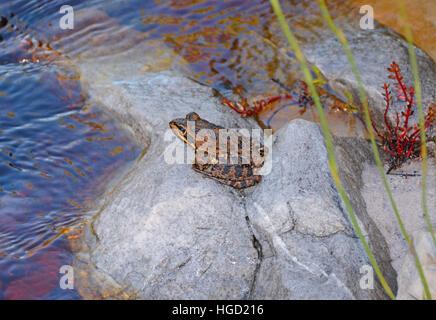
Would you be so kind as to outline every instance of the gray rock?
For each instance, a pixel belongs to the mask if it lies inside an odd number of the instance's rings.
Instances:
[[[423,230],[419,230],[413,233],[412,237],[414,246],[417,254],[421,261],[424,274],[425,274],[430,293],[434,300],[436,296],[436,249],[433,243],[430,233],[425,229]],[[422,300],[425,296],[423,285],[417,269],[415,263],[413,255],[409,252],[405,258],[400,270],[398,278],[399,280],[399,290],[397,298],[406,300],[415,299]]]
[[[147,150],[145,155],[107,198],[104,207],[92,226],[97,238],[89,258],[95,268],[107,274],[123,287],[128,287],[138,298],[159,299],[243,299],[249,296],[257,261],[257,253],[252,244],[252,236],[245,217],[245,211],[240,198],[234,191],[225,186],[203,177],[191,170],[190,166],[170,164],[165,161],[165,148],[171,143],[165,141],[165,135],[169,130],[169,121],[194,110],[200,115],[228,128],[237,127],[251,127],[250,122],[234,116],[211,95],[212,91],[185,78],[169,72],[147,75],[133,81],[123,81],[115,76],[122,78],[126,74],[113,73],[110,80],[89,88],[92,96],[110,109],[112,113],[131,128]],[[178,145],[184,144],[169,131],[169,136]]]
[[[392,264],[398,274],[398,299],[422,299],[422,293],[416,294],[420,289],[420,280],[414,260],[410,253],[409,248],[402,234],[388,197],[383,186],[376,165],[366,164],[362,175],[363,185],[361,193],[365,201],[368,214],[378,227],[390,249]],[[432,269],[434,264],[432,260],[434,255],[431,239],[427,239],[428,231],[425,235],[423,230],[428,230],[422,207],[422,188],[421,163],[415,161],[405,165],[394,175],[387,175],[387,179],[397,206],[406,231],[413,240],[414,245],[423,265],[425,274],[430,287],[434,289],[436,283]],[[434,229],[436,225],[436,210],[435,167],[431,164],[433,158],[429,162],[427,185],[427,202],[429,217]],[[409,174],[407,178],[400,173]]]
[[[351,201],[371,240],[370,244],[378,262],[389,272],[383,273],[395,289],[395,276],[398,272],[398,299],[422,298],[422,288],[415,264],[402,235],[377,169],[374,162],[370,161],[357,171],[363,172],[362,178],[357,174],[340,176],[345,180],[346,191],[352,192]],[[390,83],[394,99],[394,103],[388,115],[392,123],[394,120],[395,111],[400,112],[404,110],[404,103],[397,99],[393,80],[388,79],[389,72],[385,69],[394,61],[399,64],[406,84],[410,86],[414,84],[407,44],[405,40],[389,29],[377,24],[375,30],[361,30],[355,25],[341,21],[337,21],[345,32],[362,78],[369,101],[369,106],[378,129],[384,128],[383,114],[385,110],[381,87],[385,82]],[[424,240],[424,235],[416,235],[426,227],[421,208],[421,191],[420,180],[421,164],[414,163],[402,167],[400,171],[413,174],[407,179],[401,176],[390,175],[387,178],[407,231],[420,239],[416,249],[427,267],[429,286],[434,287],[434,275],[431,270],[431,247]],[[319,31],[316,41],[304,42],[303,49],[308,60],[319,68],[332,88],[339,92],[347,90],[352,93],[355,101],[359,101],[359,90],[347,58],[339,41],[327,35],[327,31]],[[423,104],[424,108],[435,99],[435,63],[420,48],[415,48],[422,91]],[[434,170],[430,168],[429,185],[427,189],[427,202],[431,219],[434,224],[435,219]],[[349,159],[341,163],[359,164],[350,146],[345,146],[340,154]],[[418,115],[416,111],[410,123],[417,123]],[[382,256],[380,252],[390,252],[390,255]],[[366,209],[364,214],[359,213],[361,207]],[[368,152],[368,160],[373,157]],[[391,264],[396,271],[391,270]],[[412,175],[418,173],[417,177]]]
[[[385,235],[380,229],[378,222],[370,208],[373,208],[371,200],[386,192],[381,181],[377,180],[377,188],[371,189],[371,196],[367,199],[362,191],[366,188],[365,181],[363,176],[366,168],[369,166],[377,169],[370,144],[366,140],[355,138],[334,137],[335,152],[337,159],[339,168],[339,172],[342,184],[356,215],[358,218],[371,250],[388,284],[393,292],[397,291],[396,270],[392,268],[391,250],[390,243],[385,239]]]
[[[251,120],[243,119],[227,107],[223,107],[210,89],[184,78],[177,72],[144,73],[140,70],[144,59],[142,50],[136,54],[131,51],[122,56],[83,60],[80,66],[84,87],[95,101],[104,104],[127,128],[131,129],[144,147],[144,155],[135,166],[107,195],[103,206],[84,240],[88,249],[80,253],[80,257],[94,283],[99,281],[104,292],[106,283],[118,288],[111,291],[138,298],[155,299],[239,299],[248,298],[269,299],[378,299],[387,297],[377,282],[374,290],[363,290],[359,288],[360,268],[370,263],[352,229],[331,177],[323,138],[317,125],[303,120],[294,120],[277,133],[273,151],[273,170],[258,186],[238,192],[192,171],[189,165],[171,164],[165,160],[167,147],[183,145],[168,129],[168,121],[194,110],[202,117],[228,128],[252,128],[257,125]],[[360,164],[367,159],[366,151],[359,152],[351,148],[354,155],[353,164],[344,164],[341,174],[350,182],[360,176]],[[361,224],[371,242],[380,240],[375,225],[366,216],[365,202],[354,202]],[[389,264],[381,264],[382,272],[394,275],[391,285],[395,288],[395,275]],[[375,246],[379,251],[376,256],[390,256],[386,246]],[[358,194],[358,187],[349,192]],[[103,282],[104,274],[109,280]],[[338,148],[346,144],[337,143]]]
[[[346,212],[341,202],[329,169],[327,152],[323,141],[323,137],[317,125],[303,120],[294,120],[278,132],[274,148],[272,171],[247,199],[247,213],[262,247],[262,262],[255,282],[254,297],[260,299],[364,299],[385,298],[381,288],[377,287],[373,290],[362,290],[358,284],[362,275],[359,271],[362,266],[369,264],[359,241],[354,234]],[[372,225],[370,239],[385,241],[367,216],[365,226]],[[389,264],[382,264],[384,274],[392,274],[392,269]],[[367,214],[364,207],[356,207],[360,218]],[[389,251],[386,246],[381,248],[380,256],[389,256]],[[358,162],[354,162],[354,171],[350,174],[359,176]],[[367,152],[359,156],[360,163],[366,161]],[[395,288],[395,276],[390,283]]]

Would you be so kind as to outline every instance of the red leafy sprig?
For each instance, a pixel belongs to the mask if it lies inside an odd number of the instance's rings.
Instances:
[[[413,85],[409,89],[403,80],[403,76],[399,66],[396,62],[393,62],[387,70],[390,72],[389,79],[393,79],[396,83],[397,95],[399,99],[406,102],[405,108],[401,115],[402,121],[400,121],[400,115],[396,111],[395,123],[395,127],[392,127],[388,119],[388,113],[393,101],[392,93],[390,89],[390,85],[385,83],[382,88],[385,105],[384,120],[387,131],[382,133],[377,129],[371,117],[371,122],[375,132],[382,142],[383,149],[392,156],[392,164],[388,171],[388,173],[409,158],[414,157],[419,155],[419,148],[416,148],[421,145],[420,132],[420,127],[416,125],[410,126],[410,118],[414,113],[413,109],[415,104],[414,100],[415,92]],[[427,109],[424,126],[427,129],[433,126],[435,118],[435,108],[436,104],[432,102]]]

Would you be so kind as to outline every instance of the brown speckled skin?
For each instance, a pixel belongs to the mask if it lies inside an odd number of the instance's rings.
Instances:
[[[262,177],[253,173],[253,168],[262,166],[264,164],[257,165],[250,161],[250,164],[242,164],[241,155],[238,159],[238,164],[213,164],[212,160],[205,164],[201,164],[197,162],[192,166],[193,170],[219,182],[237,189],[247,188],[248,187],[253,186],[261,181]],[[223,128],[200,118],[196,113],[191,112],[184,118],[175,119],[170,122],[170,127],[179,138],[189,145],[188,142],[187,135],[191,134],[187,130],[187,121],[195,121],[195,131],[196,135],[201,129],[208,129],[214,131],[217,138],[217,147],[216,154],[219,154],[219,143],[218,139],[219,135],[218,130]],[[192,140],[195,141],[195,146],[191,145],[196,150],[205,142]],[[240,148],[238,152],[239,156],[241,153]]]

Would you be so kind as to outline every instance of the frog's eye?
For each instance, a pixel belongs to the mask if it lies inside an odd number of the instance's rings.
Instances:
[[[182,133],[183,134],[185,135],[186,131],[185,127],[184,126],[180,126],[178,127],[179,129]]]
[[[186,119],[189,120],[199,120],[200,118],[200,117],[197,113],[193,112],[192,112],[188,114],[187,113]]]

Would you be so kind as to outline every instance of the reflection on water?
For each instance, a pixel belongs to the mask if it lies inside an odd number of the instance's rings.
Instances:
[[[67,57],[62,57],[59,51],[53,49],[44,36],[38,39],[36,31],[23,21],[32,21],[39,13],[30,14],[31,10],[44,8],[31,1],[25,1],[30,6],[17,9],[30,11],[21,17],[14,11],[1,9],[0,28],[1,39],[0,64],[0,299],[79,298],[77,291],[66,291],[59,288],[59,270],[62,265],[71,264],[72,258],[68,242],[71,232],[81,226],[98,207],[96,201],[104,192],[104,186],[114,178],[128,164],[133,162],[142,150],[134,143],[131,134],[122,129],[100,106],[88,103],[87,98],[82,92],[78,76]]]
[[[61,259],[49,262],[39,256],[65,255],[59,248],[64,246],[62,236],[84,219],[83,213],[95,207],[94,200],[101,194],[103,183],[110,180],[114,173],[126,163],[135,159],[141,150],[129,141],[133,138],[120,129],[114,121],[97,106],[87,105],[76,80],[68,74],[59,75],[64,71],[54,66],[27,63],[23,65],[14,65],[0,66],[0,93],[0,174],[0,255],[5,258],[0,260],[1,279],[5,287],[4,298],[11,298],[17,293],[10,288],[23,283],[20,274],[24,271],[27,279],[32,272],[38,277],[34,268],[37,261],[50,264],[51,269],[59,268],[65,261]]]
[[[254,100],[267,97],[292,94],[298,101],[300,94],[298,87],[302,76],[295,58],[277,33],[277,24],[269,2],[260,0],[247,2],[236,0],[227,1],[157,1],[156,5],[140,11],[143,26],[135,25],[135,27],[147,33],[146,39],[163,38],[166,44],[184,58],[189,64],[190,69],[197,80],[214,88],[226,98]],[[316,28],[323,28],[317,3],[309,1],[292,1],[282,4],[288,19],[294,27],[301,41],[317,41]],[[345,109],[337,106],[343,104],[337,95],[320,95],[327,110],[329,123],[336,134],[348,136],[364,136],[366,132],[365,127],[356,115],[345,111]],[[267,107],[259,116],[259,123],[263,126],[270,126],[276,130],[294,118],[299,117],[314,121],[318,121],[312,106],[305,112],[305,106],[295,105],[296,113],[291,108],[278,112],[276,106],[279,102]],[[348,14],[351,10],[343,6],[344,1],[336,0],[333,7],[341,5],[341,14]],[[355,17],[360,14],[356,10]]]
[[[87,200],[92,202],[94,195],[89,184],[102,176],[105,172],[120,165],[125,157],[113,157],[125,149],[127,154],[135,150],[134,145],[129,145],[127,136],[117,135],[115,123],[96,106],[89,106],[85,104],[76,80],[66,80],[67,75],[60,76],[56,67],[30,64],[21,65],[19,70],[13,70],[13,66],[0,67],[1,80],[0,90],[3,94],[0,100],[0,127],[2,131],[0,137],[0,178],[1,192],[0,223],[2,231],[0,235],[0,252],[19,258],[31,253],[37,248],[53,238],[53,230],[69,225],[79,218],[76,211],[87,209]],[[29,235],[38,237],[29,240]]]

